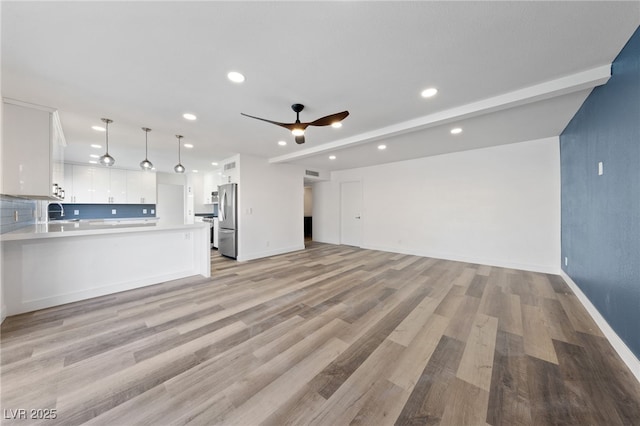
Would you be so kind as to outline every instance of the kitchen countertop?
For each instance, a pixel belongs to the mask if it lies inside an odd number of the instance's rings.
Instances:
[[[178,224],[164,225],[158,222],[156,217],[152,220],[109,219],[103,220],[63,221],[54,221],[47,223],[31,225],[17,230],[0,235],[0,241],[4,242],[35,239],[69,237],[77,237],[93,235],[158,231],[197,228],[210,225],[204,223],[186,224]]]

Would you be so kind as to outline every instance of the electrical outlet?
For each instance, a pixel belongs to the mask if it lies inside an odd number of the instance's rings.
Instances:
[[[568,266],[568,257],[565,256],[564,261],[564,265],[567,266]]]
[[[147,209],[142,209],[142,213],[145,214],[147,214]]]
[[[151,214],[155,214],[155,209],[151,209]]]
[[[17,222],[18,222],[19,218],[19,214],[18,210],[15,210],[14,213],[14,221]]]
[[[599,162],[598,165],[598,174],[599,176],[603,175],[603,162]]]
[[[74,216],[78,216],[80,214],[79,210],[74,210],[73,212]]]
[[[117,214],[117,210],[116,209],[112,209],[111,212],[112,215],[116,215]]]

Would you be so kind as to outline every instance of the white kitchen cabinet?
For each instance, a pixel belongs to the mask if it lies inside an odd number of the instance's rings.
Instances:
[[[107,203],[118,204],[127,204],[127,171],[119,169],[108,169],[109,175],[109,190],[108,194]]]
[[[63,176],[64,174],[63,187],[65,190],[65,195],[64,202],[70,203],[73,202],[74,193],[73,176],[73,166],[69,164],[65,166],[64,165],[64,169]]]
[[[132,171],[128,170],[126,173],[127,187],[126,202],[130,204],[156,204],[156,175],[154,172],[146,171]]]
[[[67,202],[86,204],[93,202],[93,180],[94,168],[92,167],[77,165],[67,165],[67,167],[71,167],[72,173],[73,185],[70,194],[67,194]]]
[[[70,170],[65,173],[65,182],[68,182],[69,193],[65,200],[70,203],[89,204],[156,204],[156,174],[151,172],[134,171],[79,165],[67,165],[66,169]]]
[[[212,192],[218,191],[218,186],[222,183],[220,182],[221,174],[220,170],[215,170],[217,171],[209,172],[204,174],[203,185],[203,204],[210,204],[217,203],[217,200],[212,199]]]
[[[157,187],[156,172],[144,172],[140,172],[142,176],[142,197],[141,204],[156,204],[157,194]]]
[[[54,109],[33,105],[18,101],[5,99],[3,105],[3,117],[2,194],[19,196],[37,199],[62,199],[60,190],[63,184],[64,176],[64,167],[63,160],[65,143],[58,115]]]

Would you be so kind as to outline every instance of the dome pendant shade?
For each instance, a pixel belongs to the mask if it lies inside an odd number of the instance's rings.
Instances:
[[[115,159],[111,156],[109,155],[108,150],[109,146],[108,145],[108,125],[113,122],[113,120],[106,118],[101,118],[101,119],[105,124],[105,131],[106,147],[106,151],[104,155],[99,158],[100,165],[101,164],[105,166],[111,166],[115,163]]]
[[[153,168],[153,164],[147,159],[145,158],[140,164],[141,169],[146,170],[150,170]]]
[[[145,158],[140,164],[141,169],[147,171],[147,170],[151,170],[153,168],[153,164],[148,160],[148,132],[152,130],[149,128],[143,127],[142,129],[145,133]]]
[[[99,159],[99,163],[105,166],[111,166],[115,163],[115,159],[107,153],[106,153],[102,156]]]
[[[181,139],[184,137],[181,135],[175,135],[178,140],[178,160],[179,158],[178,164],[174,167],[174,171],[177,173],[183,173],[185,172],[185,168],[181,163],[180,151],[181,149]]]

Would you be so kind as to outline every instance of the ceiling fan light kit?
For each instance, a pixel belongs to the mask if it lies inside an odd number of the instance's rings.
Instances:
[[[334,125],[340,122],[349,115],[349,111],[344,111],[319,118],[311,122],[300,122],[299,113],[304,109],[304,105],[296,103],[291,106],[292,110],[296,113],[296,121],[293,123],[283,123],[241,113],[241,115],[270,123],[286,128],[291,131],[297,144],[303,144],[305,140],[304,132],[308,126],[323,126]]]

